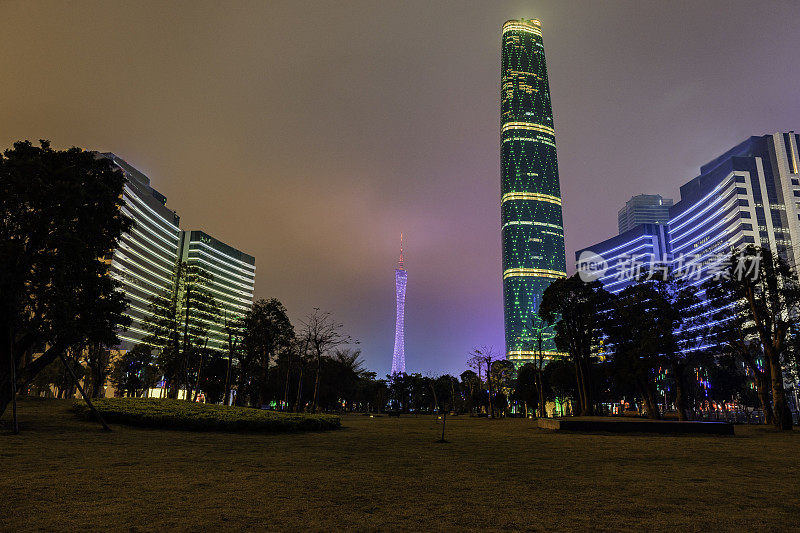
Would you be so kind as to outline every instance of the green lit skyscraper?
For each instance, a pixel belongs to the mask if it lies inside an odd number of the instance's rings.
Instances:
[[[537,348],[531,326],[545,288],[555,280],[564,277],[566,266],[560,191],[552,110],[540,21],[521,19],[505,22],[502,32],[501,100],[501,209],[505,335],[507,358],[518,361],[532,358]],[[546,356],[553,356],[557,351],[552,339],[545,337],[542,348]]]

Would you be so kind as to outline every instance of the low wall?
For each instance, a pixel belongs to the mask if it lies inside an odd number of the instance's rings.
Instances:
[[[718,422],[666,421],[635,419],[619,419],[582,417],[576,418],[538,419],[538,427],[543,429],[554,430],[586,432],[637,433],[676,434],[695,434],[734,435],[734,426],[728,423]]]

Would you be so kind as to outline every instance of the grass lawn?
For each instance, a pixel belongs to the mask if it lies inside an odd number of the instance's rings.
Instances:
[[[341,431],[276,434],[189,432],[113,425],[113,433],[102,432],[97,424],[79,420],[70,411],[71,401],[27,400],[20,402],[21,436],[7,435],[9,413],[5,414],[0,443],[0,530],[155,530],[271,529],[275,530],[400,529],[413,530],[536,529],[761,530],[800,530],[800,431],[782,435],[761,427],[737,427],[737,437],[614,435],[562,433],[535,429],[535,421],[515,419],[493,421],[462,416],[448,419],[448,444],[435,444],[441,427],[430,417],[343,417]]]

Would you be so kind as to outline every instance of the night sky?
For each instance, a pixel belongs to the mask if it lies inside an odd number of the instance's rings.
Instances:
[[[401,230],[407,239],[406,370],[461,373],[470,347],[485,344],[503,350],[499,210],[499,134],[500,28],[507,19],[523,17],[542,20],[558,146],[568,266],[576,250],[616,234],[616,212],[632,194],[658,193],[678,199],[678,186],[695,176],[702,165],[749,136],[800,128],[800,2],[671,2],[636,0],[623,2],[237,2],[2,2],[0,25],[0,142],[8,148],[14,140],[48,138],[59,148],[71,146],[114,152],[147,174],[179,214],[184,229],[200,229],[257,257],[256,297],[279,297],[296,323],[315,307],[330,310],[361,345],[368,367],[383,375],[390,369],[394,329],[394,273]]]

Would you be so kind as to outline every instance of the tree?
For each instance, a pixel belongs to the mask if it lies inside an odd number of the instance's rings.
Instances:
[[[109,379],[119,393],[131,397],[137,397],[156,383],[158,379],[158,374],[155,365],[151,347],[142,343],[135,345],[132,349],[127,351],[115,361]]]
[[[610,297],[599,281],[585,282],[576,274],[569,278],[556,280],[545,289],[539,309],[539,314],[547,324],[554,324],[555,334],[554,338],[556,346],[575,367],[579,407],[579,414],[583,416],[595,414],[594,395],[592,380],[592,364],[595,358],[594,351],[599,344],[602,332],[604,306]]]
[[[668,342],[672,326],[666,302],[660,297],[653,285],[645,283],[636,283],[625,288],[618,296],[611,299],[608,318],[605,323],[605,330],[611,351],[611,365],[616,379],[631,383],[644,403],[649,417],[655,419],[662,418],[657,404],[656,383],[656,370],[665,364],[663,353],[663,345]]]
[[[279,300],[273,298],[257,300],[243,318],[242,323],[243,329],[240,355],[237,367],[238,380],[236,401],[237,405],[246,405],[250,398],[250,404],[266,405],[269,392],[268,371],[273,358],[278,356],[279,352],[290,349],[295,337],[294,329],[288,317],[286,309]]]
[[[790,351],[789,334],[796,322],[800,308],[800,284],[796,274],[784,259],[773,254],[769,249],[751,246],[732,254],[719,278],[710,283],[707,290],[713,297],[716,304],[732,310],[729,328],[739,327],[743,335],[739,335],[741,343],[736,351],[744,357],[759,353],[763,354],[769,379],[772,396],[773,423],[780,430],[792,430],[792,417],[788,405],[784,386],[783,363]],[[754,351],[749,346],[755,343],[759,349]],[[727,339],[733,339],[735,335],[729,334]]]
[[[111,370],[112,360],[112,352],[100,343],[92,343],[87,346],[85,350],[86,358],[85,356],[88,373],[89,383],[90,388],[88,393],[91,398],[100,398],[103,392],[103,388]]]
[[[486,381],[488,390],[487,407],[487,412],[490,418],[494,418],[495,414],[494,389],[493,384],[492,367],[495,362],[500,360],[494,351],[493,346],[481,346],[483,347],[473,349],[468,355],[467,363],[472,368],[477,370],[479,380],[481,368],[486,368]]]
[[[524,363],[518,370],[514,388],[514,398],[518,401],[524,402],[526,417],[531,406],[537,412],[537,416],[543,417],[543,411],[540,410],[540,393],[543,393],[539,385],[539,371],[536,364],[532,362]]]
[[[85,344],[89,340],[110,346],[118,343],[117,330],[129,325],[129,319],[123,315],[126,305],[119,283],[109,275],[110,260],[121,234],[130,228],[131,220],[121,212],[124,175],[108,160],[76,148],[62,151],[53,150],[48,141],[40,141],[39,148],[26,141],[16,143],[0,157],[0,308],[0,416],[4,412],[16,389],[25,386],[42,370],[63,354],[67,347]],[[25,353],[34,346],[45,346],[45,353],[20,369]]]
[[[339,347],[353,342],[351,338],[341,332],[343,325],[335,322],[330,312],[321,312],[319,308],[314,308],[314,312],[307,316],[303,323],[302,336],[307,342],[309,347],[315,356],[317,364],[311,410],[315,412],[318,408],[318,401],[320,381],[322,366],[322,356],[329,351]]]
[[[708,334],[705,317],[707,309],[698,295],[698,289],[684,278],[674,276],[672,272],[666,272],[661,276],[657,276],[643,282],[649,284],[653,290],[650,294],[651,304],[646,311],[654,314],[649,322],[660,325],[658,330],[660,351],[664,358],[666,366],[671,370],[672,378],[675,388],[675,404],[680,420],[688,420],[687,383],[687,372],[693,369],[701,355],[700,348],[706,340]],[[650,330],[651,335],[657,330]]]
[[[201,349],[208,341],[208,322],[216,321],[217,307],[215,298],[208,288],[214,277],[201,267],[180,260],[175,266],[167,287],[152,297],[149,306],[149,313],[144,322],[144,328],[148,334],[144,341],[158,350],[157,363],[166,378],[169,398],[177,398],[180,388],[186,389],[186,399],[192,401],[191,392],[195,383],[192,377],[192,369],[198,367]]]

